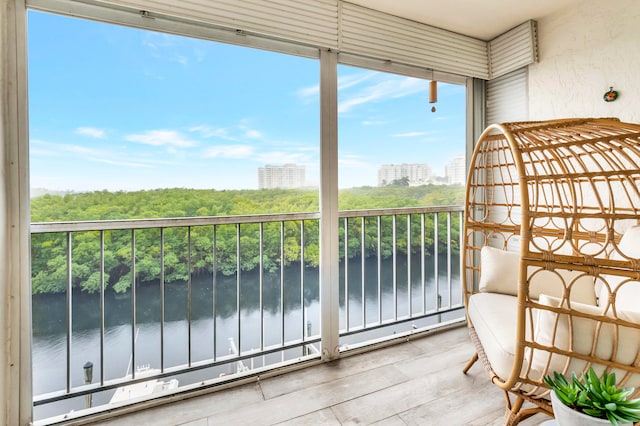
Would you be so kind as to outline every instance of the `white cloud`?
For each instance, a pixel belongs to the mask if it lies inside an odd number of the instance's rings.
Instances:
[[[247,129],[249,130],[246,130],[245,135],[247,138],[253,139],[257,139],[262,138],[262,133],[259,131],[251,129]]]
[[[377,83],[369,85],[352,94],[347,94],[343,97],[346,99],[338,104],[338,112],[342,113],[347,112],[357,106],[371,102],[380,100],[404,97],[421,91],[426,90],[426,82],[420,79],[408,77],[386,77],[379,79]],[[368,79],[362,79],[352,84],[353,86]]]
[[[353,75],[339,77],[338,82],[338,90],[345,90],[353,86],[355,86],[376,76],[375,72],[371,71]]]
[[[392,137],[400,138],[411,137],[417,137],[424,136],[428,135],[428,132],[421,132],[416,131],[412,132],[407,132],[403,133],[393,134]]]
[[[135,161],[118,151],[102,149],[93,149],[77,145],[52,143],[40,140],[31,140],[30,154],[34,156],[40,156],[70,158],[74,155],[81,161],[89,161],[128,167],[149,168],[153,167],[158,164],[164,163],[155,159],[150,161],[143,159]]]
[[[142,41],[143,46],[150,48],[154,50],[158,50],[161,48],[171,47],[175,45],[175,37],[168,34],[152,32],[146,32],[143,40]]]
[[[88,127],[80,127],[75,130],[76,135],[77,134],[89,136],[94,138],[103,139],[107,136],[104,130],[96,128]]]
[[[129,167],[144,168],[152,168],[153,166],[149,164],[146,164],[138,162],[123,161],[106,159],[107,158],[88,158],[88,160],[96,162],[108,164],[112,165]]]
[[[339,77],[338,82],[338,89],[339,91],[348,89],[376,76],[376,72],[365,72],[357,74]],[[317,100],[319,96],[320,88],[319,83],[311,86],[301,88],[296,91],[296,95],[305,102],[311,102]]]
[[[186,139],[176,131],[168,130],[152,130],[138,134],[132,134],[125,137],[127,141],[140,143],[153,146],[187,147],[192,147],[197,145],[197,143],[191,140]]]
[[[224,145],[207,148],[204,152],[204,156],[207,158],[217,158],[215,157],[228,158],[239,159],[251,157],[254,153],[254,147],[247,145]]]
[[[65,153],[77,154],[91,156],[98,156],[102,154],[102,151],[78,145],[53,143],[40,140],[31,140],[30,143],[31,144],[30,151],[31,154],[38,154],[50,156],[59,156]]]
[[[242,120],[239,124],[230,129],[229,128],[215,127],[208,125],[203,125],[193,126],[188,129],[191,132],[197,133],[204,138],[215,138],[233,141],[238,141],[243,138],[254,139],[259,139],[263,138],[263,133],[258,130],[251,128],[243,122],[247,121],[249,120]],[[234,135],[235,132],[238,136]]]
[[[224,128],[217,128],[212,126],[206,125],[201,125],[197,126],[194,126],[188,129],[190,132],[194,132],[199,133],[202,137],[207,138],[214,138],[212,137],[228,140],[235,140],[230,134],[228,129]]]
[[[197,62],[201,62],[203,58],[203,52],[191,48],[187,41],[176,36],[168,34],[156,33],[147,33],[142,41],[142,45],[150,50],[148,52],[152,58],[161,61],[166,61],[174,63],[178,63],[184,66],[189,65],[192,58]]]
[[[315,85],[303,88],[300,89],[296,91],[297,96],[308,102],[309,102],[314,99],[316,99],[319,95],[319,85]]]
[[[252,128],[250,119],[245,118],[245,119],[240,120],[239,124],[237,125],[238,129],[242,131],[245,138],[254,139],[261,139],[263,136],[262,132],[259,131]]]

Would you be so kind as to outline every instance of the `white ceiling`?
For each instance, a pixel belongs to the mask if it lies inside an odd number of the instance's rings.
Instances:
[[[490,40],[527,20],[532,19],[536,20],[564,8],[577,4],[581,0],[346,0],[352,3],[437,27],[484,40]]]

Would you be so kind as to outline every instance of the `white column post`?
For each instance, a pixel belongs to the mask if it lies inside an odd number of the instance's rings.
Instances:
[[[337,113],[337,53],[330,50],[320,50],[320,104],[321,118],[320,122],[321,132],[320,161],[320,287],[322,358],[327,361],[339,357],[339,260],[338,221],[338,141],[337,128],[338,124]]]
[[[26,33],[26,8],[24,0],[0,0],[0,174],[2,181],[0,188],[0,339],[2,346],[0,352],[0,423],[10,425],[27,425],[31,422],[32,412],[30,320],[31,293],[30,284],[28,155]]]

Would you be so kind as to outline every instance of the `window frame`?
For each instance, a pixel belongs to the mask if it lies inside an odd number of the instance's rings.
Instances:
[[[32,421],[31,361],[30,279],[29,232],[28,141],[27,74],[26,17],[29,10],[52,13],[118,25],[266,50],[320,60],[320,189],[321,255],[320,259],[322,328],[322,360],[327,361],[340,357],[339,340],[339,305],[338,214],[338,160],[337,65],[341,64],[401,75],[464,85],[466,89],[466,152],[468,161],[478,129],[483,127],[481,106],[483,92],[473,78],[395,62],[339,52],[335,50],[251,34],[178,18],[158,17],[149,18],[142,13],[135,14],[129,9],[112,5],[103,5],[65,0],[21,0],[15,13],[16,17],[23,17],[23,24],[17,24],[18,32],[24,28],[24,35],[16,37],[17,75],[19,83],[17,104],[25,116],[17,120],[21,133],[14,143],[21,154],[14,180],[21,180],[20,185],[11,195],[19,201],[20,209],[13,214],[20,220],[20,242],[8,242],[11,252],[27,259],[17,273],[19,278],[13,288],[19,289],[20,299],[17,303],[21,308],[19,321],[11,323],[10,335],[20,336],[19,372],[20,392],[7,402],[9,408],[20,406],[20,425]]]

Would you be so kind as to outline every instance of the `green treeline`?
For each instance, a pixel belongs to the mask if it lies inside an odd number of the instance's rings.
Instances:
[[[99,232],[74,232],[71,236],[71,274],[73,287],[89,293],[99,291],[101,280],[101,245],[104,244],[104,279],[106,288],[119,293],[126,292],[131,285],[133,273],[138,284],[162,279],[166,282],[186,281],[190,274],[218,272],[227,275],[255,269],[260,265],[260,229],[258,224],[242,224],[239,234],[235,225],[199,226],[161,229],[123,230],[105,231],[102,239]],[[113,192],[103,191],[41,196],[31,200],[31,222],[46,222],[211,216],[223,216],[318,211],[318,190],[227,190],[161,189],[135,192]],[[449,205],[462,205],[465,188],[459,185],[426,185],[415,187],[365,187],[342,190],[339,195],[340,210]],[[273,272],[284,266],[301,260],[301,238],[304,242],[304,263],[311,267],[318,266],[319,252],[318,220],[310,220],[301,225],[299,221],[264,223],[262,231],[262,251],[263,267],[266,272]],[[34,294],[65,292],[69,275],[67,235],[62,233],[32,234],[32,290]],[[354,218],[347,222],[347,256],[353,258],[362,254],[362,219]],[[381,219],[380,251],[383,258],[393,255],[393,217],[386,216]],[[377,218],[366,218],[365,223],[364,256],[376,256],[378,248]],[[406,254],[408,250],[406,215],[396,217],[396,246],[399,253]],[[419,253],[421,249],[421,215],[411,215],[411,253]],[[425,216],[425,242],[428,250],[432,249],[434,238],[434,216],[429,214]],[[447,242],[447,214],[440,214],[438,221],[439,242]],[[460,226],[457,214],[452,217],[452,247],[457,253]],[[344,257],[344,220],[340,222],[340,257]],[[240,245],[240,259],[235,255]]]

